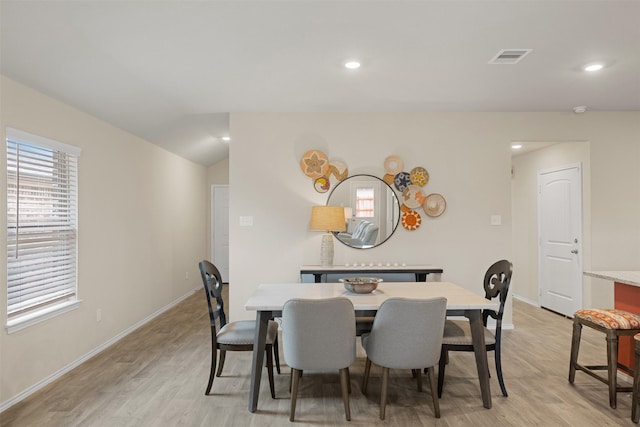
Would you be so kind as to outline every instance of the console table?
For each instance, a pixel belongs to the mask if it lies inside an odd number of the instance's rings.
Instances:
[[[314,283],[321,283],[326,282],[327,274],[333,274],[344,275],[345,277],[358,275],[361,276],[366,275],[402,273],[407,274],[415,274],[415,282],[426,282],[429,274],[442,274],[444,269],[428,265],[393,265],[389,266],[385,265],[351,265],[347,266],[343,265],[324,266],[314,265],[301,266],[300,273],[301,277],[304,275],[314,275]]]

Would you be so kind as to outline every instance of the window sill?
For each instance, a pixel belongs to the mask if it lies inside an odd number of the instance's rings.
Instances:
[[[61,303],[54,306],[8,320],[6,327],[8,333],[10,334],[44,321],[80,307],[81,300],[74,300]]]

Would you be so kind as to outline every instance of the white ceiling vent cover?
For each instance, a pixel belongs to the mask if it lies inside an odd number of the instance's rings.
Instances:
[[[500,51],[499,50],[498,54],[489,61],[489,64],[516,64],[532,51],[532,49],[504,49]]]

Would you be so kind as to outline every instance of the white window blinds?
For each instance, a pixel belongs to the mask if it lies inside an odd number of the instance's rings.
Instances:
[[[8,319],[50,308],[55,305],[76,299],[77,285],[77,159],[80,149],[13,129],[7,129],[7,313]]]

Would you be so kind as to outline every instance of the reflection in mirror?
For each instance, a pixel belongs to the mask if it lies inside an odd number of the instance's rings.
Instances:
[[[334,233],[337,239],[346,245],[355,248],[372,248],[385,242],[394,232],[399,224],[400,212],[400,205],[396,193],[389,185],[379,178],[371,175],[354,175],[338,183],[329,195],[327,205],[336,206],[341,206],[345,208],[346,232]]]

